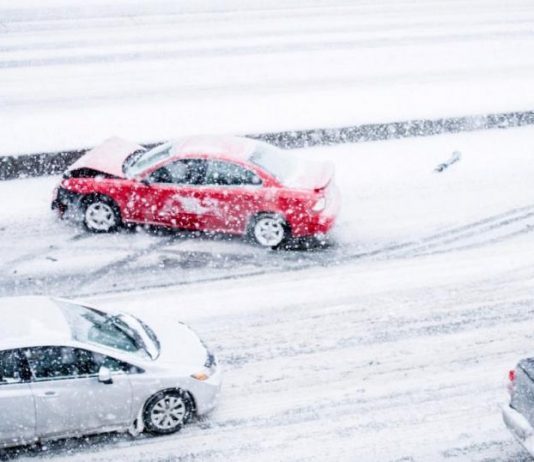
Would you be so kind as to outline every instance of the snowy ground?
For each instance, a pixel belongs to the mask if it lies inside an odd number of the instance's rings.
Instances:
[[[193,133],[250,133],[290,129],[335,127],[357,124],[531,109],[534,103],[531,85],[534,75],[534,5],[531,0],[440,0],[320,1],[234,0],[211,2],[161,0],[154,2],[120,0],[111,5],[100,0],[85,0],[81,6],[66,0],[0,0],[0,154],[29,153],[92,146],[115,134],[143,143]]]
[[[109,461],[144,460],[207,461],[211,460],[262,461],[289,460],[324,461],[514,461],[529,460],[501,423],[498,404],[504,401],[506,373],[519,356],[531,353],[534,275],[533,256],[523,251],[531,246],[531,235],[464,252],[407,260],[379,262],[233,281],[189,286],[165,291],[138,293],[99,299],[104,306],[126,308],[140,314],[154,308],[188,321],[214,346],[224,365],[226,380],[219,408],[208,418],[195,423],[173,437],[143,439],[133,442],[124,437],[98,445],[101,439],[90,439],[77,448],[73,441],[51,447],[52,460],[70,460],[74,450],[79,460]]]
[[[329,160],[335,164],[343,201],[338,227],[333,234],[335,245],[321,252],[266,252],[235,239],[192,239],[186,235],[153,236],[143,232],[125,232],[113,235],[90,236],[77,226],[58,221],[49,209],[53,188],[58,181],[56,177],[0,182],[0,195],[11,199],[0,211],[0,248],[3,257],[0,263],[0,294],[39,292],[61,294],[79,293],[88,294],[140,287],[166,286],[191,281],[322,265],[332,265],[340,261],[415,255],[465,247],[482,242],[488,243],[529,231],[528,225],[534,222],[534,194],[530,186],[534,167],[531,161],[534,144],[533,127],[427,138],[291,151],[286,155]],[[457,148],[463,155],[462,160],[441,174],[433,170]]]
[[[0,281],[1,292],[43,292],[85,296],[102,305],[142,313],[156,309],[189,323],[216,349],[227,373],[220,408],[173,437],[131,441],[124,437],[62,442],[43,454],[59,461],[76,453],[79,460],[277,460],[476,461],[529,460],[501,423],[498,405],[506,401],[505,376],[518,358],[532,353],[532,316],[534,312],[534,255],[531,251],[534,220],[534,193],[530,187],[533,173],[534,128],[523,128],[306,150],[287,154],[333,160],[345,205],[334,235],[338,246],[318,252],[265,252],[241,242],[149,236],[142,232],[102,236],[88,236],[75,227],[56,221],[46,207],[56,178],[17,180],[0,183],[0,195],[16,199],[2,209],[0,237],[3,259]],[[439,175],[432,170],[455,149],[462,150],[463,159]],[[151,286],[156,288],[118,293],[122,289]]]
[[[32,460],[157,461],[493,461],[529,460],[501,423],[498,405],[506,401],[506,373],[520,357],[533,354],[534,254],[531,249],[534,224],[534,127],[422,138],[291,151],[286,155],[333,161],[344,203],[331,247],[313,252],[267,252],[237,240],[194,238],[178,234],[155,236],[142,231],[95,236],[55,219],[48,206],[58,177],[0,181],[0,294],[41,293],[87,298],[108,308],[123,308],[141,315],[156,310],[190,323],[216,350],[226,371],[221,403],[213,414],[170,437],[130,439],[123,436],[70,440],[47,446],[45,452],[11,453],[15,460]],[[534,5],[531,0],[353,0],[263,0],[185,1],[157,0],[73,1],[0,0],[0,155],[85,147],[117,134],[141,142],[200,132],[245,133],[533,109]],[[458,149],[463,158],[441,174],[433,170]]]

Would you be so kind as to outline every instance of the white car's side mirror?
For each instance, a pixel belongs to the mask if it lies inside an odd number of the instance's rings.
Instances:
[[[103,366],[99,368],[98,376],[98,380],[100,383],[107,384],[111,384],[113,383],[111,371],[109,368]]]

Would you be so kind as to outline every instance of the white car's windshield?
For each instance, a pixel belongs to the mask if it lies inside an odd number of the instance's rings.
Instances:
[[[296,160],[290,156],[285,154],[279,149],[266,143],[258,142],[253,152],[250,157],[250,161],[264,169],[275,177],[283,184],[289,186],[291,181],[298,169],[298,164]]]
[[[160,351],[160,343],[152,329],[136,317],[123,313],[113,318],[117,321],[121,321],[138,334],[146,350],[152,359],[158,358]]]
[[[60,306],[71,329],[73,339],[82,342],[91,343],[138,355],[145,358],[155,359],[159,354],[159,343],[153,332],[136,318],[126,315],[112,316],[92,308],[61,301]]]
[[[126,176],[130,178],[135,177],[147,169],[155,165],[169,157],[172,146],[172,143],[165,143],[143,152],[138,153],[132,157],[128,158],[123,166],[123,170]]]

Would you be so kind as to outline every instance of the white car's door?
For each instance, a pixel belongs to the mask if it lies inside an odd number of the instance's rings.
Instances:
[[[23,358],[18,350],[0,351],[0,448],[14,445],[27,443],[33,441],[35,437],[35,412],[34,399],[28,381],[29,377],[27,369],[24,369]]]
[[[129,365],[115,359],[82,349],[67,347],[54,347],[29,348],[25,352],[33,376],[31,387],[35,399],[36,415],[36,433],[41,438],[71,436],[117,430],[127,428],[133,420],[132,412],[132,389],[128,375]],[[98,372],[101,366],[105,366],[112,371],[112,383],[101,383],[98,378]]]

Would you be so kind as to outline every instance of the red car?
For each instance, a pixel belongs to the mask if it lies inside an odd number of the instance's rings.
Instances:
[[[180,229],[227,233],[249,236],[262,246],[274,248],[281,245],[290,238],[324,235],[332,228],[339,208],[339,196],[333,181],[333,167],[327,163],[298,161],[277,148],[265,143],[245,138],[216,136],[196,136],[169,142],[148,150],[139,145],[114,138],[89,151],[68,169],[56,191],[52,206],[62,215],[69,209],[78,210],[86,228],[93,232],[109,232],[124,224],[155,225]]]

